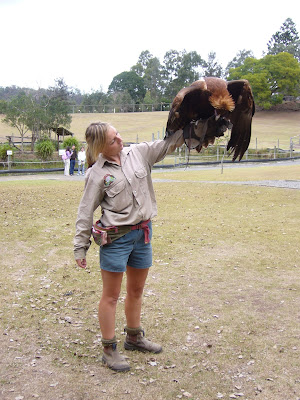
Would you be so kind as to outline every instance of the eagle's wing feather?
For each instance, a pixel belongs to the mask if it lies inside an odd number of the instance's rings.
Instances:
[[[235,108],[230,115],[230,121],[232,124],[231,134],[227,149],[233,153],[233,162],[238,156],[240,161],[249,145],[251,137],[251,128],[252,120],[255,110],[255,105],[251,88],[247,80],[237,80],[228,82],[227,87],[228,90],[235,102]]]
[[[227,82],[222,79],[214,77],[208,77],[203,80],[195,81],[188,87],[181,89],[175,97],[170,110],[167,123],[165,137],[172,135],[179,129],[183,129],[184,137],[188,135],[189,139],[193,138],[200,143],[196,148],[199,152],[203,146],[207,147],[210,143],[214,143],[216,137],[223,136],[225,131],[232,125],[231,132],[231,136],[227,148],[233,155],[233,161],[238,158],[240,160],[247,149],[251,138],[251,124],[255,109],[253,95],[248,80],[239,80]]]
[[[197,81],[188,87],[181,89],[173,100],[169,114],[166,129],[166,136],[168,136],[180,129],[182,129],[193,120],[201,118],[207,118],[209,113],[213,113],[213,109],[208,100],[211,93],[207,90],[206,82],[202,81]]]

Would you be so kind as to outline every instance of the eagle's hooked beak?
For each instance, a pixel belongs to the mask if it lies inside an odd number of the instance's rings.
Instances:
[[[215,109],[214,111],[215,115],[215,119],[217,122],[220,117],[220,113],[219,115]]]

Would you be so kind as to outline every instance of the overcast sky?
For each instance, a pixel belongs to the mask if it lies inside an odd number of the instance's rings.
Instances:
[[[293,0],[278,2],[259,0],[242,1],[238,0],[217,0],[204,2],[200,0],[147,0],[0,0],[0,34],[1,40],[0,87],[13,85],[33,88],[53,86],[56,78],[64,78],[66,84],[87,93],[102,88],[105,92],[114,76],[124,71],[128,71],[136,63],[141,52],[147,49],[162,62],[165,53],[172,49],[180,51],[196,51],[202,58],[207,59],[208,53],[214,51],[219,62],[224,68],[240,49],[252,50],[256,58],[260,58],[267,49],[267,43],[287,18],[292,18],[300,35],[300,2]]]

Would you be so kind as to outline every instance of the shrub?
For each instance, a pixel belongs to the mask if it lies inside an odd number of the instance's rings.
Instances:
[[[7,159],[7,150],[13,150],[13,148],[7,143],[0,145],[0,158],[2,161],[6,161]]]
[[[80,144],[78,140],[74,137],[70,137],[66,139],[65,139],[63,143],[63,148],[66,148],[68,146],[71,148],[74,144],[75,146],[77,151],[79,150]]]
[[[55,147],[53,143],[50,139],[40,140],[36,145],[36,150],[38,155],[42,160],[46,160],[50,159],[53,155],[54,150],[55,152]]]

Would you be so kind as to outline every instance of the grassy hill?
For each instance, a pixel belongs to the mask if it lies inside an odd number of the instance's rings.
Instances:
[[[159,131],[161,138],[168,116],[168,112],[145,112],[143,113],[111,113],[101,114],[97,113],[77,114],[72,114],[72,121],[70,129],[80,141],[84,141],[84,135],[86,127],[92,122],[101,121],[109,122],[117,128],[126,142],[147,141],[152,141],[152,133],[157,138]],[[268,111],[261,111],[256,113],[253,119],[252,132],[252,136],[250,148],[267,148],[279,147],[285,149],[289,148],[290,141],[290,137],[295,136],[300,134],[300,111],[291,112],[287,111],[280,112]],[[2,117],[0,114],[0,141],[5,141],[5,136],[10,135],[13,133],[18,137],[18,131],[10,127],[2,122]]]

